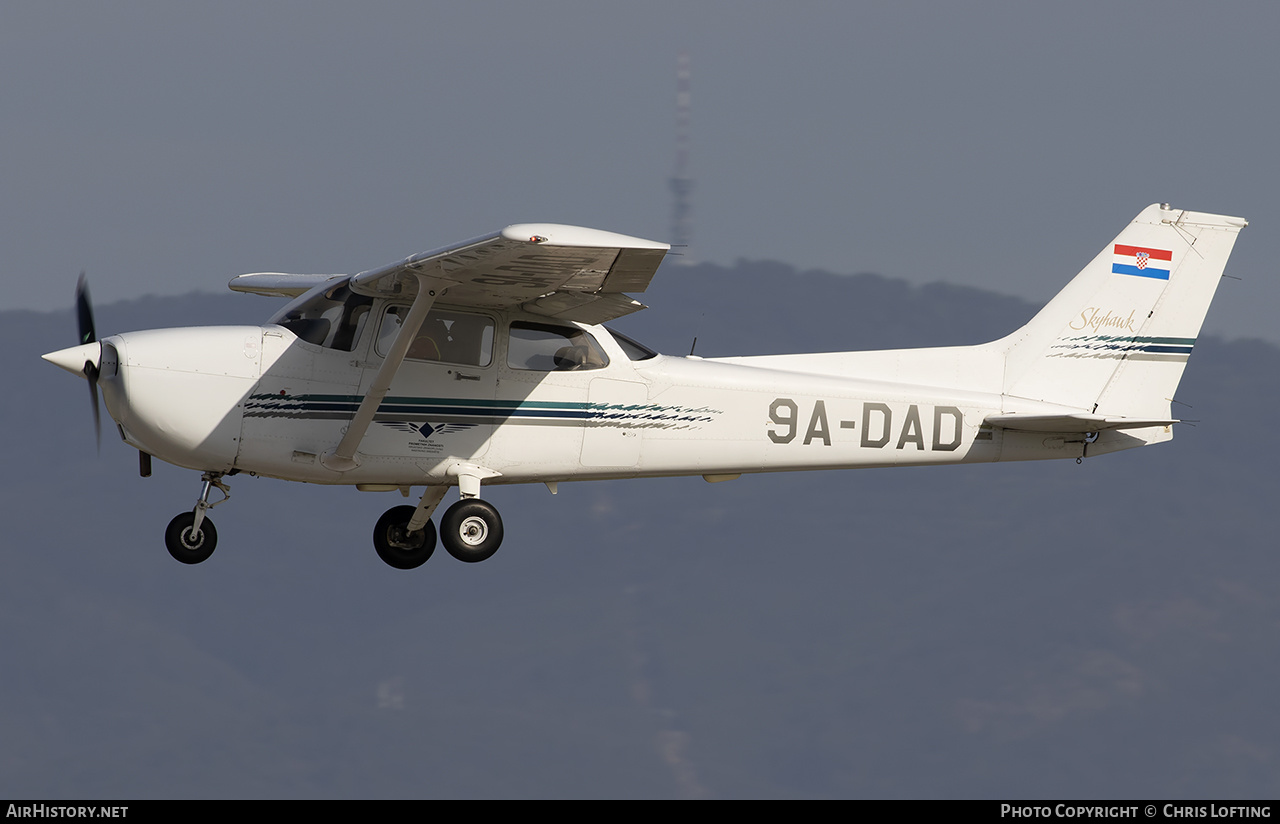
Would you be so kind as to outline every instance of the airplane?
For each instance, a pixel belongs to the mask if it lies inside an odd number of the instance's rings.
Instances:
[[[240,474],[403,494],[423,487],[417,503],[391,507],[376,523],[372,542],[380,558],[395,569],[416,569],[433,554],[438,538],[432,518],[452,487],[460,496],[439,518],[439,542],[458,560],[477,563],[493,556],[505,537],[499,510],[479,496],[483,487],[543,482],[554,495],[566,481],[697,475],[714,484],[750,473],[1091,457],[1172,439],[1172,399],[1238,234],[1248,221],[1154,204],[1145,209],[1021,329],[987,344],[948,347],[711,358],[664,356],[602,324],[645,307],[627,293],[645,291],[670,247],[666,244],[593,229],[555,224],[522,224],[352,275],[255,273],[232,278],[231,290],[293,299],[261,326],[193,327],[130,332],[97,339],[83,275],[76,298],[81,344],[42,357],[88,380],[98,420],[98,389],[123,441],[139,450],[141,475],[150,475],[152,457],[202,473],[195,508],[179,513],[166,528],[166,546],[174,559],[191,565],[209,559],[218,538],[209,510],[231,497],[226,479]]]

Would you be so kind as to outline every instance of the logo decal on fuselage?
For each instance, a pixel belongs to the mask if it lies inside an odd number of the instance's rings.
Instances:
[[[467,423],[447,423],[433,424],[429,422],[416,423],[411,421],[384,421],[376,421],[383,426],[406,433],[414,433],[420,437],[410,439],[406,446],[410,453],[425,455],[439,455],[444,453],[444,440],[440,437],[473,429],[478,425]]]
[[[436,425],[426,422],[419,425],[406,421],[378,421],[384,426],[403,431],[417,432],[425,440],[429,440],[433,435],[446,434],[468,430],[474,428],[475,424],[459,423],[444,423]]]

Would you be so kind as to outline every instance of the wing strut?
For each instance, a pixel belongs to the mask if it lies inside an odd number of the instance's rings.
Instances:
[[[322,466],[335,471],[344,472],[359,466],[354,455],[384,398],[399,368],[438,294],[451,284],[416,272],[418,291],[410,310],[381,366],[337,447],[321,457]]]

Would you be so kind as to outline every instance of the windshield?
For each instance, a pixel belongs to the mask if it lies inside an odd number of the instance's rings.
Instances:
[[[353,293],[347,285],[348,278],[333,284],[326,284],[305,294],[286,306],[268,321],[288,329],[300,339],[312,344],[341,351],[353,351],[368,318],[374,299]]]

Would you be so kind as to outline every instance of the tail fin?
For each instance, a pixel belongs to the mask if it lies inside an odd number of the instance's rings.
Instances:
[[[993,345],[1005,349],[1004,394],[1076,408],[1095,415],[1151,420],[1168,418],[1173,396],[1240,229],[1248,224],[1244,219],[1179,210],[1158,203],[1143,210],[1122,232],[1023,328]]]

